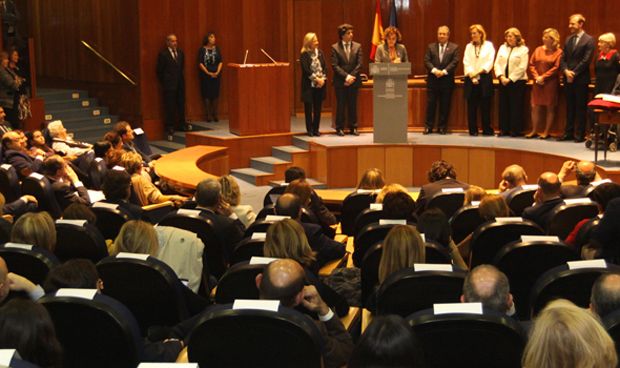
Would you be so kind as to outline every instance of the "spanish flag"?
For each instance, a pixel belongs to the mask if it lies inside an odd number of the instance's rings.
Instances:
[[[371,45],[370,60],[374,62],[375,55],[377,47],[383,43],[383,32],[380,3],[380,0],[376,0],[376,8],[373,28],[372,43]]]

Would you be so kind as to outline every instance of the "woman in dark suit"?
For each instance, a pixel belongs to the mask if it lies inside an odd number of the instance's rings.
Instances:
[[[203,40],[203,45],[200,49],[198,55],[198,61],[200,72],[200,78],[201,94],[205,103],[207,122],[218,121],[217,112],[217,99],[219,98],[220,84],[220,75],[222,68],[222,56],[219,47],[216,46],[216,40],[215,33],[209,32]]]
[[[376,51],[375,60],[376,63],[394,63],[409,62],[406,47],[401,43],[402,35],[398,29],[390,26],[384,32],[385,41],[383,45],[379,46]]]
[[[310,32],[305,35],[300,57],[300,63],[302,68],[301,87],[301,95],[304,107],[306,126],[308,136],[320,136],[319,127],[322,102],[325,96],[326,68],[325,60],[322,51],[318,48],[319,42],[315,33]]]
[[[9,66],[9,55],[4,51],[0,53],[0,105],[4,110],[6,114],[6,119],[10,122],[13,129],[19,129],[20,127],[19,121],[17,115],[17,106],[15,106],[15,95],[18,94],[21,84],[22,86],[23,79],[16,74]]]

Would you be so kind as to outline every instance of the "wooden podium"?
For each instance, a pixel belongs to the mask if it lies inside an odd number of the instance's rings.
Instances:
[[[228,68],[231,75],[231,85],[228,89],[229,115],[229,128],[231,133],[241,136],[272,133],[282,133],[290,131],[290,122],[291,114],[290,95],[291,81],[289,75],[289,63],[265,64],[243,64],[229,63]]]

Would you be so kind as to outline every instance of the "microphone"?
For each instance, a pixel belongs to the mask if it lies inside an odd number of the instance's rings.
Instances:
[[[247,60],[249,50],[247,49],[246,49],[244,58],[243,65],[245,65]]]
[[[265,50],[261,48],[261,52],[265,54],[274,64],[278,64],[277,61],[272,58]]]

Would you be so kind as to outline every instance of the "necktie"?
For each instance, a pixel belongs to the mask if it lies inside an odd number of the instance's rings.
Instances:
[[[176,48],[175,50],[174,48],[173,53],[173,57],[176,62],[178,60]]]
[[[440,44],[439,51],[439,55],[440,63],[442,62],[445,50],[445,46],[442,44]]]
[[[345,51],[347,59],[347,62],[350,58],[350,43],[346,43],[345,46]]]
[[[576,35],[573,38],[573,46],[572,44],[573,50],[577,45],[578,41],[579,37],[580,36]]]

